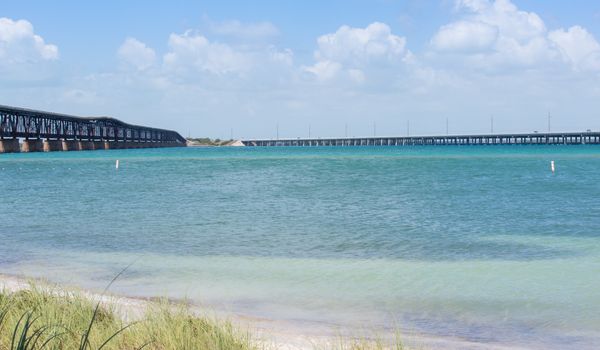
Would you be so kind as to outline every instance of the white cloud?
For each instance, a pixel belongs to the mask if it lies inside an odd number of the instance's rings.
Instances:
[[[441,27],[432,40],[432,44],[436,50],[443,51],[462,52],[478,52],[490,50],[496,42],[498,35],[498,27],[493,25],[477,21],[458,21]]]
[[[207,82],[216,83],[215,76],[226,76],[227,84],[232,84],[231,77],[244,78],[252,77],[258,81],[271,78],[281,73],[284,68],[290,69],[293,65],[294,55],[291,49],[279,49],[275,46],[261,41],[280,35],[278,30],[271,22],[245,23],[235,20],[216,22],[207,19],[209,36],[196,30],[188,30],[183,33],[172,33],[168,40],[168,50],[162,57],[162,73],[167,77],[187,81],[195,81],[211,76]]]
[[[223,36],[247,40],[259,40],[272,38],[279,35],[279,31],[276,26],[269,22],[245,23],[235,20],[228,20],[230,21],[216,22],[209,22],[209,27],[212,33]]]
[[[164,55],[164,64],[169,69],[178,72],[183,72],[191,70],[198,72],[207,72],[216,74],[239,73],[249,69],[250,63],[246,56],[226,44],[210,42],[205,36],[188,31],[181,35],[177,34],[171,34],[168,41],[169,52]]]
[[[332,79],[343,72],[354,81],[364,81],[369,73],[364,72],[372,67],[384,67],[402,63],[412,56],[406,48],[406,38],[392,34],[390,27],[383,23],[375,22],[364,28],[354,28],[347,26],[340,27],[335,33],[331,33],[320,36],[317,40],[318,49],[314,52],[314,56],[317,62],[313,66],[304,67],[304,70],[316,75],[317,79],[323,81]]]
[[[576,70],[584,71],[587,70],[595,70],[600,71],[600,45],[593,35],[583,28],[579,26],[573,26],[567,30],[561,29],[553,31],[549,33],[549,39],[556,44],[559,49],[564,60],[570,64]]]
[[[498,26],[501,35],[523,42],[538,37],[546,32],[545,24],[537,14],[520,10],[509,0],[480,1],[472,1],[458,0],[458,6],[468,10],[473,14],[472,18],[492,25]],[[477,6],[472,4],[476,2]]]
[[[34,29],[31,23],[25,20],[19,20],[15,21],[8,18],[0,18],[0,63],[8,64],[31,63],[48,60],[54,60],[58,59],[58,50],[57,46],[45,43],[44,39],[40,36],[34,33]]]
[[[344,123],[350,123],[357,136],[368,133],[373,119],[391,134],[403,133],[406,119],[411,118],[413,133],[434,133],[442,131],[445,117],[451,117],[453,129],[478,133],[488,128],[490,110],[498,114],[497,123],[512,131],[540,129],[533,115],[540,114],[542,122],[547,111],[551,109],[558,123],[559,107],[581,125],[594,120],[591,111],[599,109],[598,74],[577,74],[572,71],[600,71],[600,44],[590,33],[580,26],[550,31],[536,14],[520,10],[509,1],[463,0],[456,2],[455,20],[440,27],[424,51],[414,54],[407,48],[407,39],[393,32],[387,24],[376,23],[360,28],[345,26],[315,38],[313,57],[304,66],[296,62],[294,52],[262,40],[279,35],[269,25],[245,24],[235,21],[224,22],[199,30],[165,33],[166,50],[156,51],[134,38],[125,39],[116,53],[120,63],[131,67],[132,71],[122,69],[96,74],[92,72],[84,78],[67,69],[61,70],[61,76],[54,74],[42,84],[32,79],[33,84],[23,84],[23,77],[33,69],[52,68],[54,64],[41,64],[58,58],[43,48],[51,45],[29,45],[32,51],[23,61],[37,63],[19,65],[20,69],[5,69],[0,57],[0,93],[6,100],[27,102],[27,96],[37,96],[50,106],[57,103],[92,114],[115,114],[135,123],[178,128],[183,131],[192,130],[192,134],[219,137],[224,129],[228,136],[231,125],[245,132],[246,137],[270,136],[267,128],[280,121],[282,132],[294,138],[312,122],[313,134],[334,135]],[[4,31],[0,35],[0,50],[4,50],[8,35]],[[15,77],[16,87],[6,83],[9,74]]]
[[[268,53],[269,61],[289,67],[293,66],[294,60],[294,55],[292,50],[290,49],[279,50],[272,46],[268,48]]]
[[[472,67],[479,67],[489,69],[495,69],[510,66],[531,67],[554,60],[558,54],[553,50],[547,37],[547,30],[545,24],[537,14],[520,10],[509,0],[456,0],[456,8],[463,14],[461,19],[441,27],[431,40],[431,46],[434,52],[460,54],[467,55],[466,59],[461,61]]]
[[[155,51],[143,43],[134,38],[127,38],[119,48],[117,54],[120,60],[125,63],[134,67],[139,70],[143,70],[149,68],[155,63],[156,57]]]
[[[566,62],[574,71],[600,71],[600,44],[587,30],[579,26],[573,26],[567,30],[561,29],[548,32],[544,21],[535,13],[521,10],[509,0],[456,0],[456,8],[462,15],[459,20],[441,27],[431,40],[431,47],[435,54],[440,54],[439,59],[440,64],[451,62],[453,58],[446,55],[450,53],[454,55],[454,59],[470,68],[481,68],[500,71],[507,67],[516,67],[541,70],[559,66]]]
[[[169,35],[167,42],[167,51],[159,55],[143,43],[133,38],[127,38],[117,51],[117,55],[124,66],[131,67],[144,74],[128,75],[128,79],[133,80],[145,81],[147,86],[166,86],[171,89],[174,84],[196,84],[202,81],[203,85],[220,86],[231,86],[245,81],[263,85],[268,81],[280,84],[294,71],[294,53],[289,49],[280,49],[273,45],[239,45],[214,41],[195,31],[189,30],[183,33],[173,33]],[[162,57],[160,62],[156,65],[157,57]]]
[[[318,49],[315,53],[315,58],[320,61],[333,61],[352,66],[360,66],[375,61],[400,61],[406,53],[406,39],[392,34],[389,26],[383,23],[375,22],[364,28],[352,28],[348,26],[342,26],[336,32],[321,36],[317,39]]]
[[[311,66],[305,67],[305,70],[315,75],[318,80],[323,81],[329,80],[335,77],[342,69],[342,65],[336,62],[325,60],[327,61],[320,61]]]

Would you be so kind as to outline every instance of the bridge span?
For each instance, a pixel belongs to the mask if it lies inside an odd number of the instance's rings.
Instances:
[[[180,134],[174,131],[135,125],[128,124],[114,118],[106,117],[81,117],[0,105],[0,153],[25,152],[89,150],[172,147],[186,147],[186,140]]]
[[[490,134],[468,135],[422,136],[390,137],[342,138],[308,138],[286,139],[263,139],[243,140],[242,142],[245,146],[268,147],[280,146],[299,147],[330,146],[406,146],[429,145],[433,146],[452,145],[551,145],[600,144],[600,132],[586,132],[543,133]]]

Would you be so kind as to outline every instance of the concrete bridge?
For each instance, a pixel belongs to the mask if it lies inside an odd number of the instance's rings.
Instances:
[[[551,133],[497,134],[463,135],[396,137],[338,138],[308,138],[286,139],[265,139],[243,140],[242,143],[246,146],[268,147],[283,146],[313,147],[318,146],[388,146],[443,145],[549,145],[600,144],[600,132],[585,132]]]
[[[174,131],[128,124],[116,119],[108,117],[92,117],[88,118],[0,105],[0,153],[23,152],[34,152],[115,149],[174,147],[186,147],[186,141],[180,134]]]

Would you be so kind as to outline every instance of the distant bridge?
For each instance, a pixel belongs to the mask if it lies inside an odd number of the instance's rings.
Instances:
[[[0,105],[0,153],[17,152],[60,151],[106,149],[151,148],[160,147],[179,147],[186,146],[186,140],[178,133],[174,131],[128,124],[116,119],[108,117],[91,117],[87,118],[61,114]]]
[[[444,145],[557,145],[562,144],[566,145],[581,144],[600,144],[600,132],[589,132],[546,133],[489,134],[471,135],[420,136],[392,137],[334,138],[308,138],[286,139],[265,139],[243,140],[242,143],[246,146],[268,147],[283,146],[313,147],[318,146],[389,146]]]

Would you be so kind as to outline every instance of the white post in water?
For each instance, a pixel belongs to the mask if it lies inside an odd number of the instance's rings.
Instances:
[[[555,163],[553,159],[550,164],[551,165],[551,169],[552,173],[555,173]]]
[[[115,168],[118,170],[119,168],[119,160],[116,160]]]

